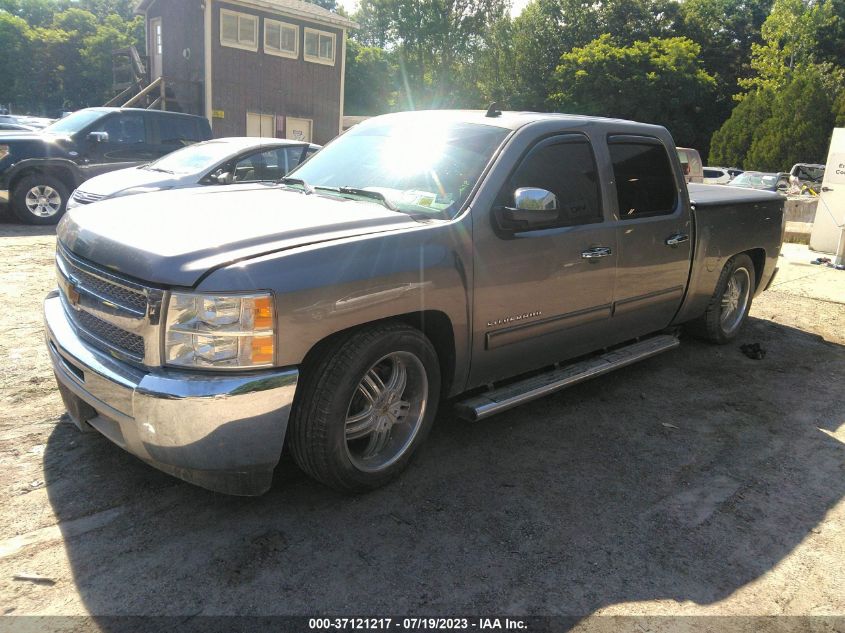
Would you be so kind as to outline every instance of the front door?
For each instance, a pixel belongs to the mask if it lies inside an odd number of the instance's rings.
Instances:
[[[162,19],[159,17],[150,19],[150,23],[149,37],[150,35],[149,50],[151,51],[150,58],[151,65],[150,70],[150,80],[152,81],[162,76]]]
[[[85,137],[80,139],[83,160],[80,166],[86,179],[107,172],[148,162],[158,157],[157,148],[151,143],[149,120],[150,113],[134,111],[121,111],[109,115],[87,132]],[[99,141],[93,140],[89,135],[93,132],[102,133]]]
[[[474,264],[473,352],[470,384],[479,385],[579,355],[602,346],[610,327],[617,256],[615,226],[606,220],[595,157],[588,137],[568,133],[542,140],[531,148],[515,169],[500,192],[494,206],[513,206],[515,189],[526,187],[542,188],[554,194],[558,202],[558,218],[540,230],[504,232],[497,226],[494,207],[489,219],[479,215],[473,220]]]
[[[608,141],[616,193],[618,264],[613,316],[614,326],[613,343],[650,333],[668,326],[678,309],[684,295],[690,269],[692,229],[682,176],[673,172],[667,148],[657,138],[638,136],[611,136]]]

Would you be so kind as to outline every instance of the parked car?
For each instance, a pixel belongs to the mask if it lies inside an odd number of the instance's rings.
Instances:
[[[732,177],[726,168],[716,167],[703,167],[703,184],[727,184],[732,178]]]
[[[278,180],[311,155],[320,149],[318,145],[283,139],[245,137],[219,139],[201,142],[176,151],[153,162],[136,167],[111,172],[89,179],[73,192],[68,203],[69,208],[105,199],[148,192],[201,186]]]
[[[50,125],[38,133],[7,133],[0,136],[0,202],[11,202],[11,209],[21,221],[32,224],[55,224],[64,213],[70,193],[81,183],[96,175],[148,162],[192,143],[212,138],[210,126],[205,118],[186,114],[138,109],[90,108],[79,111]]]
[[[715,343],[729,343],[739,334],[754,297],[772,282],[781,245],[784,198],[771,193],[692,184],[687,188],[671,135],[664,127],[591,117],[491,111],[400,112],[372,118],[349,129],[276,185],[199,188],[117,198],[70,210],[57,229],[58,288],[44,302],[48,353],[68,412],[81,430],[95,429],[147,463],[200,486],[232,494],[259,494],[267,490],[286,441],[294,460],[315,479],[344,491],[379,488],[400,473],[425,439],[442,398],[456,398],[460,415],[477,420],[680,345],[674,329],[682,324]]]
[[[788,187],[788,175],[781,172],[775,173],[768,173],[753,171],[746,171],[735,178],[728,183],[729,186],[777,192],[785,192]]]
[[[727,167],[726,170],[732,179],[739,175],[745,172],[744,171],[744,170],[734,167]]]
[[[825,170],[825,165],[819,164],[798,163],[792,166],[788,176],[797,178],[799,185],[820,186],[824,178]]]
[[[676,147],[678,157],[680,161],[685,178],[687,183],[703,183],[703,163],[697,150],[690,148],[686,148]]]
[[[16,131],[25,132],[32,132],[36,131],[36,128],[18,123],[14,122],[9,122],[0,120],[0,132]]]

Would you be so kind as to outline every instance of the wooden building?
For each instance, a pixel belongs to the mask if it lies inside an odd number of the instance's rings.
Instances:
[[[343,130],[345,44],[348,30],[357,26],[349,19],[302,0],[139,0],[136,11],[145,16],[147,31],[147,72],[150,85],[160,86],[162,99],[157,107],[203,115],[210,119],[215,136],[266,136],[298,139],[324,144]]]

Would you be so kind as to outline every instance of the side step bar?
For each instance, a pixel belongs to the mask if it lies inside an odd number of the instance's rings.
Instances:
[[[472,421],[477,421],[590,379],[678,347],[681,343],[675,335],[661,334],[614,350],[601,355],[584,360],[500,387],[457,403],[456,409],[459,416]]]

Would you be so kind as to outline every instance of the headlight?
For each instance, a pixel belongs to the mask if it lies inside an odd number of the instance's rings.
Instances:
[[[272,296],[268,294],[214,296],[174,292],[170,296],[167,311],[165,342],[165,362],[169,365],[199,368],[232,369],[245,369],[272,366],[274,361],[274,309]]]

